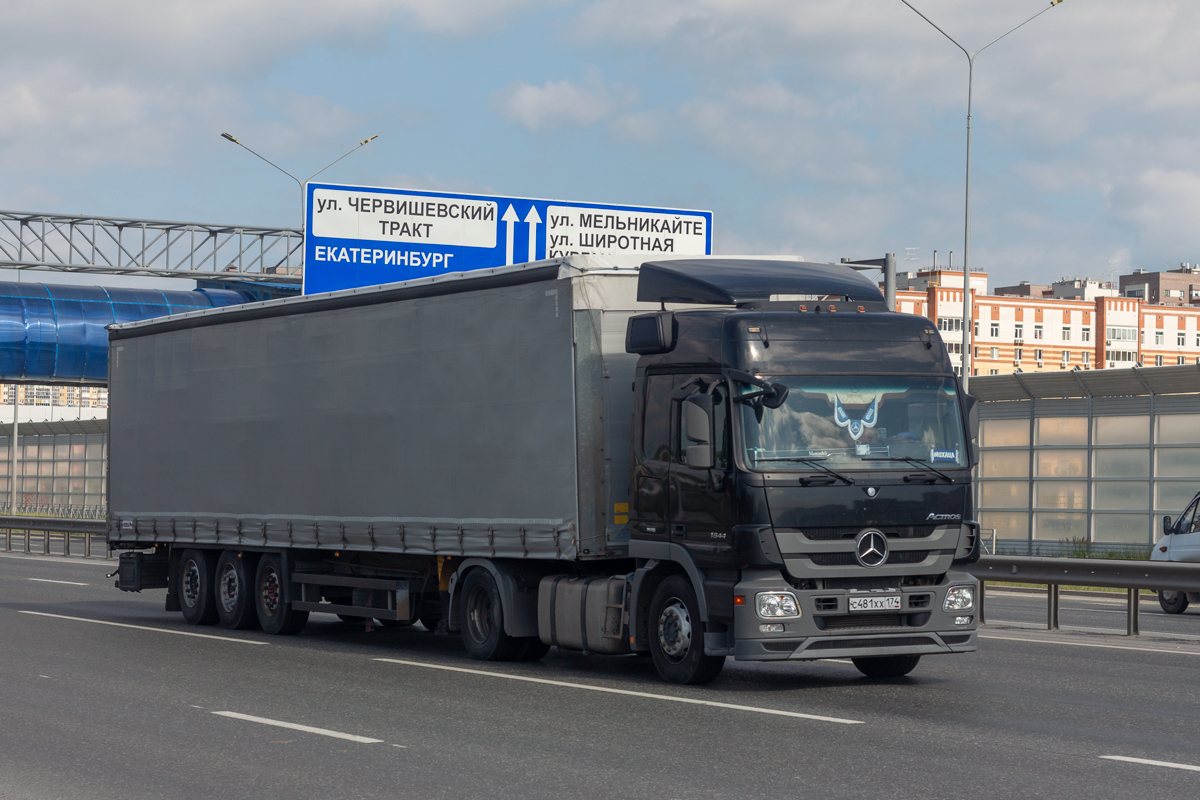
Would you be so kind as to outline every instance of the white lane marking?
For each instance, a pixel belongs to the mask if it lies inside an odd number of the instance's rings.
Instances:
[[[1200,772],[1200,766],[1138,758],[1119,756],[1100,756],[1101,759],[1133,763]]]
[[[840,663],[847,664],[853,664],[853,661],[848,659],[821,659],[824,661]]]
[[[64,564],[99,567],[108,569],[116,564],[116,560],[92,558],[45,555],[34,556],[0,552],[0,558],[6,558],[20,560],[40,561],[44,564]]]
[[[265,642],[204,634],[123,623],[71,616],[24,610],[19,610],[17,613],[60,619],[142,630],[201,638],[255,645],[265,645],[269,643]]]
[[[57,580],[36,578],[27,578],[31,581],[70,585],[85,586],[89,586],[90,584],[81,582],[77,582]]]
[[[658,694],[576,683],[513,675],[481,670],[456,667],[414,661],[386,658],[373,658],[374,661],[484,676],[561,687],[638,697],[735,710],[843,724],[865,724],[862,721],[780,710]]]
[[[1013,641],[1031,643],[1040,643],[1122,650],[1189,655],[1200,655],[1200,651],[1192,651],[1174,650],[1163,648],[1135,647],[1130,646],[1068,641],[1064,640],[1060,641],[1017,637],[989,635],[980,633],[977,637],[983,639],[989,639]]]
[[[50,677],[51,676],[44,675],[40,675],[37,677],[42,678],[49,679]]]
[[[210,713],[219,716],[305,732],[366,744],[383,743],[382,740],[320,728],[227,711],[216,711]]]

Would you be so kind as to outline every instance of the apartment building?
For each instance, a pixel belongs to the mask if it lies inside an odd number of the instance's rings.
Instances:
[[[1057,370],[1200,364],[1200,307],[1147,305],[1139,298],[1100,296],[1088,301],[1045,297],[983,295],[973,294],[973,376]],[[962,326],[963,300],[961,271],[956,286],[930,285],[923,291],[897,290],[897,311],[924,315],[936,324],[956,365],[960,369],[964,337]]]
[[[108,392],[106,387],[92,386],[56,386],[32,384],[0,384],[0,423],[12,423],[14,402],[19,410],[21,422],[41,422],[58,420],[107,419]]]
[[[1192,305],[1200,307],[1200,267],[1189,263],[1182,263],[1178,269],[1156,272],[1150,272],[1144,269],[1134,270],[1132,274],[1119,276],[1120,292],[1123,296],[1137,298],[1149,303],[1164,305]]]

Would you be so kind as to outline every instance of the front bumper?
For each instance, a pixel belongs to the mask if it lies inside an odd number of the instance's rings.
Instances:
[[[736,606],[734,625],[734,657],[740,660],[808,660],[871,656],[945,654],[975,651],[978,614],[978,581],[968,573],[951,569],[933,586],[898,586],[896,591],[856,594],[900,594],[902,607],[896,612],[848,612],[848,600],[857,593],[840,589],[796,590],[777,571],[748,575],[735,588],[735,594],[746,597],[746,605]],[[801,610],[801,617],[785,620],[765,620],[756,615],[754,595],[764,591],[788,591],[795,595]],[[976,586],[976,605],[968,611],[944,612],[942,606],[948,588],[963,585]],[[766,623],[782,623],[784,630],[766,633],[759,627]],[[961,617],[969,617],[968,624],[956,624]]]

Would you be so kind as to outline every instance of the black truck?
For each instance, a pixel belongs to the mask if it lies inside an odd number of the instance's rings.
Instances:
[[[117,325],[110,330],[109,548],[121,551],[119,589],[167,588],[167,604],[191,622],[290,634],[303,630],[310,613],[460,632],[469,656],[487,660],[537,660],[553,646],[602,654],[649,653],[663,680],[695,684],[713,680],[729,656],[742,660],[850,659],[868,677],[907,675],[924,655],[975,651],[977,581],[959,566],[978,558],[980,543],[971,492],[976,414],[929,319],[889,312],[876,285],[845,266],[789,260],[717,257],[640,263],[594,255],[553,260]]]

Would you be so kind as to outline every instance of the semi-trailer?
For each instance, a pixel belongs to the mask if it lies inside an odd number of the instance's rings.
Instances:
[[[849,658],[867,676],[907,675],[924,655],[975,651],[977,581],[961,567],[978,558],[980,542],[971,491],[977,421],[974,399],[963,392],[936,327],[926,318],[889,311],[876,285],[848,267],[786,259],[712,257],[644,262],[603,256],[572,257],[198,312],[110,327],[108,544],[120,554],[118,589],[167,588],[166,604],[190,623],[294,635],[313,612],[459,632],[470,657],[486,660],[539,659],[553,646],[602,654],[648,653],[664,681],[698,684],[714,680],[726,661]]]

